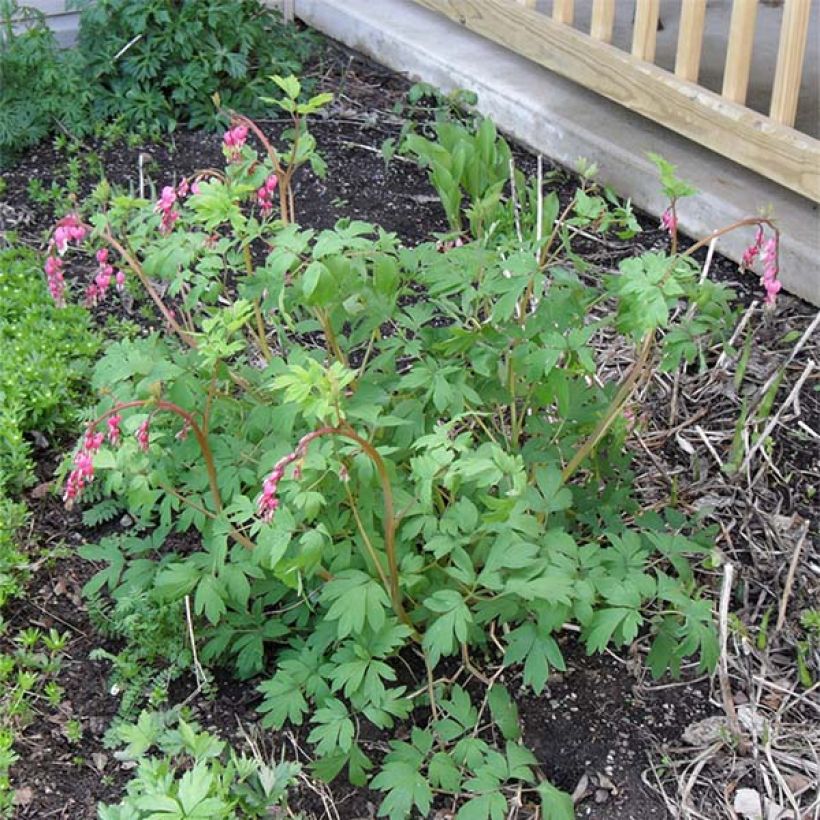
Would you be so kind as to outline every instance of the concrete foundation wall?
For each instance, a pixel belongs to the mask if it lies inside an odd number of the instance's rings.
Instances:
[[[680,204],[680,225],[686,233],[698,237],[738,219],[764,211],[774,216],[782,229],[781,274],[785,289],[820,306],[820,219],[817,205],[544,69],[438,15],[407,0],[295,0],[296,15],[329,36],[414,79],[427,81],[447,91],[462,87],[478,93],[480,111],[493,118],[502,130],[525,145],[571,168],[581,156],[599,165],[600,179],[650,213],[659,214],[667,207],[648,153],[657,152],[678,166],[679,174],[697,187],[700,194]],[[722,238],[717,248],[738,261],[752,237],[751,231]]]

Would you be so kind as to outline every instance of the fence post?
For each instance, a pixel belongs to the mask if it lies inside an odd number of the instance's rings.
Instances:
[[[810,14],[810,0],[786,0],[781,30],[770,112],[770,117],[780,123],[790,126],[794,125],[802,76]]]
[[[682,0],[675,68],[676,75],[690,82],[697,82],[699,74],[706,9],[706,0]]]
[[[553,18],[556,22],[568,25],[572,25],[574,17],[574,0],[554,0],[553,13]]]
[[[610,43],[612,39],[614,25],[615,7],[615,0],[594,0],[593,6],[590,32],[590,36],[595,39],[606,43]]]
[[[647,62],[654,62],[659,14],[659,0],[636,0],[636,6],[633,33],[632,55]]]
[[[723,84],[722,96],[734,102],[745,104],[751,63],[757,14],[758,0],[734,0],[731,17]]]

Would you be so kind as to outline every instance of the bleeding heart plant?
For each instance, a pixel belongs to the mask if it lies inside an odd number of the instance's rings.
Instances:
[[[323,170],[304,119],[329,101],[323,94],[301,105],[297,80],[276,78],[294,122],[281,152],[251,120],[237,115],[224,139],[227,166],[164,189],[156,204],[117,196],[86,225],[74,217],[66,243],[88,241],[141,284],[165,321],[165,331],[110,345],[93,378],[101,400],[66,483],[66,500],[75,501],[82,490],[117,499],[151,535],[149,541],[120,539],[86,554],[108,562],[86,589],[169,602],[191,597],[205,663],[232,662],[242,678],[262,674],[275,657],[275,672],[260,687],[267,726],[309,723],[317,775],[331,779],[345,766],[353,783],[366,783],[373,764],[361,742],[365,721],[386,730],[424,705],[432,718],[395,743],[371,785],[387,793],[381,812],[395,818],[430,809],[434,794],[455,796],[482,816],[503,816],[515,791],[539,798],[548,816],[571,816],[570,798],[536,778],[533,756],[521,745],[515,705],[498,679],[502,668],[521,665],[523,685],[541,694],[552,669],[564,669],[560,632],[575,623],[589,653],[645,639],[651,643],[647,661],[655,677],[697,653],[703,670],[714,667],[718,650],[709,601],[692,566],[712,553],[714,536],[674,509],[643,511],[634,492],[627,436],[640,423],[634,395],[656,365],[669,369],[705,359],[726,328],[731,291],[700,276],[692,252],[737,225],[771,224],[747,219],[680,253],[649,252],[622,261],[618,275],[589,278],[571,248],[578,232],[634,231],[634,216],[586,178],[568,206],[498,159],[509,155],[489,125],[477,130],[464,185],[489,162],[479,211],[469,203],[477,238],[461,234],[410,248],[377,226],[347,219],[322,232],[298,225],[292,178],[306,161]],[[605,373],[594,342],[602,333],[619,334],[637,353],[620,382]],[[665,223],[677,242],[676,200],[689,191],[661,166],[672,201]],[[172,547],[174,533],[196,533],[199,549],[180,552]],[[472,678],[487,684],[478,710],[464,686]],[[415,140],[444,169],[453,155]],[[762,246],[766,271],[775,271],[777,243]],[[486,705],[499,734],[478,727]],[[447,210],[454,228],[462,225],[453,196]]]

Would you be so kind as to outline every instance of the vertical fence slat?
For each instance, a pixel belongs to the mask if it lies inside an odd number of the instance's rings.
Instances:
[[[563,24],[572,25],[574,18],[574,0],[554,0],[553,13],[553,17],[554,21]]]
[[[796,114],[806,48],[810,11],[810,0],[786,0],[778,50],[778,55],[771,101],[770,117],[780,123],[790,126],[794,125]]]
[[[731,17],[722,91],[724,97],[734,102],[745,104],[753,49],[758,5],[758,0],[734,0]]]
[[[590,32],[590,36],[595,39],[603,42],[610,43],[612,39],[614,25],[615,7],[615,0],[594,0],[593,6]]]
[[[692,82],[697,82],[699,74],[706,9],[706,0],[682,0],[675,68],[676,75],[685,80]]]
[[[633,34],[632,48],[631,52],[633,56],[648,62],[653,62],[655,57],[656,42],[659,13],[659,0],[636,0],[636,4]]]
[[[523,6],[531,8],[535,8],[536,4],[536,0],[516,0],[517,3]]]

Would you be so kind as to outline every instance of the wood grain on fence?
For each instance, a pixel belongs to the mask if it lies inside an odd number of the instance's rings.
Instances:
[[[771,104],[770,115],[775,121],[790,126],[794,124],[803,69],[809,25],[810,10],[810,0],[786,0],[781,30]]]
[[[606,43],[610,43],[612,39],[615,15],[615,0],[594,0],[593,4],[590,33],[590,36],[595,39]]]
[[[682,79],[696,83],[699,75],[706,9],[706,0],[682,0],[675,66],[675,74]]]

